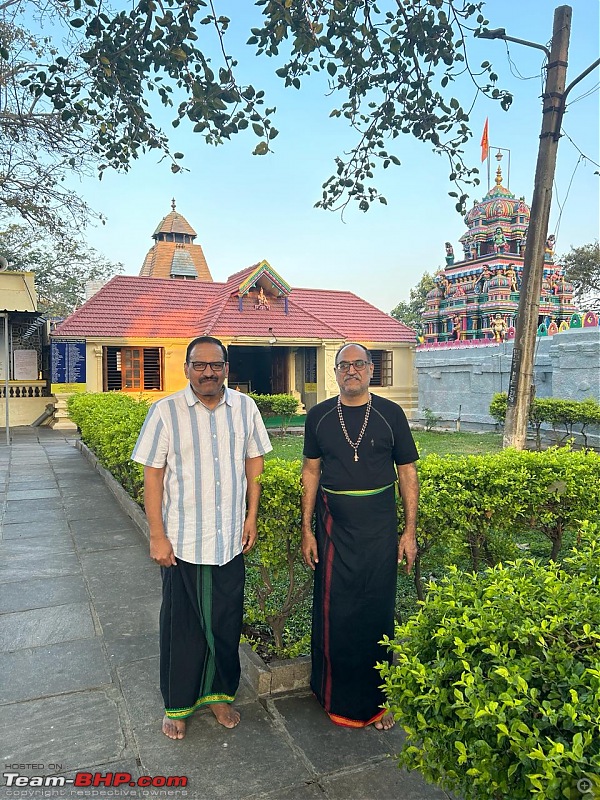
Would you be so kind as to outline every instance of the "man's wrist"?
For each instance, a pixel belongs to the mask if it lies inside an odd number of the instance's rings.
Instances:
[[[405,528],[399,533],[400,538],[406,537],[409,538],[417,540],[416,539],[416,527],[414,528],[410,527],[412,528]]]

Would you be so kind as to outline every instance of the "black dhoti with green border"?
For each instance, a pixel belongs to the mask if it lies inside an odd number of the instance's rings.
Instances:
[[[240,678],[239,644],[242,626],[245,565],[241,554],[223,566],[193,564],[178,559],[176,567],[162,568],[163,594],[160,615],[160,684],[167,718],[186,718],[198,708],[213,703],[231,703],[235,698]]]
[[[316,532],[319,560],[315,572],[312,637],[312,664],[311,689],[334,723],[350,727],[363,727],[382,718],[385,697],[381,688],[382,680],[375,663],[389,661],[389,651],[380,642],[384,635],[393,636],[397,571],[398,536],[395,491],[393,485],[378,490],[363,492],[333,492],[323,489],[318,493],[316,513]]]

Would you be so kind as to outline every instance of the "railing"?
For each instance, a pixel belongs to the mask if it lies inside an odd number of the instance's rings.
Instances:
[[[8,394],[9,398],[32,398],[47,397],[51,395],[46,381],[9,381],[8,386]],[[6,381],[0,381],[0,398],[6,398]]]

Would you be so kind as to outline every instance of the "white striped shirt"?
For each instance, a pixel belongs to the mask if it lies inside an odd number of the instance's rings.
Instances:
[[[166,533],[173,546],[175,556],[191,563],[221,565],[228,563],[242,551],[242,536],[246,507],[246,490],[245,459],[261,456],[273,449],[255,402],[245,394],[226,388],[218,405],[211,411],[198,399],[189,385],[184,389],[151,405],[132,454],[133,460],[146,466],[165,469],[163,496],[163,519]]]

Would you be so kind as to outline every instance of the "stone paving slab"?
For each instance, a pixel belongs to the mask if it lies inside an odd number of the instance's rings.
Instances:
[[[56,534],[52,536],[41,535],[43,530],[39,529],[37,531],[38,535],[19,539],[11,539],[0,544],[0,557],[20,557],[31,558],[51,556],[57,554],[74,553],[75,549],[73,539],[68,533]]]
[[[283,797],[286,800],[328,800],[328,797],[321,785],[316,780],[307,780],[302,783],[279,788],[272,792],[265,793],[263,792],[250,796],[245,796],[243,800],[282,800]],[[382,800],[381,797],[376,800]]]
[[[75,537],[87,534],[92,535],[113,532],[118,532],[127,531],[130,536],[130,545],[143,543],[147,550],[148,545],[145,539],[135,525],[128,519],[124,522],[121,518],[112,519],[112,515],[106,519],[99,518],[89,519],[73,520],[69,522],[69,528]]]
[[[16,539],[37,538],[43,535],[46,538],[55,536],[66,535],[70,535],[69,526],[65,519],[58,518],[54,519],[50,516],[46,514],[43,518],[34,522],[18,521],[2,524],[0,528],[3,540]]]
[[[0,593],[0,614],[26,610],[87,601],[88,597],[83,579],[80,575],[71,575],[54,578],[41,579],[37,578],[11,583],[3,584]]]
[[[106,638],[105,643],[110,663],[116,666],[121,666],[133,662],[157,657],[159,653],[159,643],[157,634],[154,631],[149,633],[132,635],[126,634],[121,635],[115,638]]]
[[[78,552],[94,552],[112,550],[128,547],[135,543],[139,540],[134,532],[130,529],[122,528],[121,530],[117,530],[98,532],[85,532],[78,534],[74,534],[74,539]]]
[[[135,598],[124,596],[103,601],[95,601],[94,605],[104,636],[115,638],[119,635],[154,632],[158,635],[159,625],[159,614],[161,602],[161,594],[155,593],[149,595]]]
[[[38,577],[55,577],[70,574],[78,574],[81,569],[76,555],[72,553],[60,553],[37,556],[12,556],[5,550],[0,565],[0,583],[14,581],[21,581],[30,579],[34,575]]]
[[[12,475],[10,479],[9,486],[10,490],[27,490],[56,489],[58,485],[57,481],[46,473],[41,473],[36,480],[29,475],[24,478],[19,478]]]
[[[60,498],[60,493],[57,487],[51,488],[27,489],[13,489],[9,483],[9,489],[7,493],[7,501],[15,501],[22,500],[30,502],[34,502],[43,499]]]
[[[0,687],[0,704],[12,703],[87,689],[93,689],[111,683],[111,677],[100,639],[96,638],[80,640],[6,653],[0,653],[0,673],[3,677]]]
[[[5,706],[0,717],[0,740],[2,744],[2,763],[40,763],[45,765],[44,774],[68,774],[68,772],[120,759],[127,750],[117,703],[106,691],[96,690],[39,699]]]
[[[113,506],[114,498],[103,494],[101,498],[89,497],[79,497],[73,498],[73,502],[69,502],[69,498],[63,499],[64,507],[64,514],[69,521],[74,520],[101,518],[106,518],[107,514],[105,509],[110,508],[110,513],[114,520],[118,520],[125,524],[128,520],[128,517],[116,507]]]
[[[324,789],[327,800],[381,800],[381,798],[402,798],[402,800],[447,800],[447,794],[436,787],[426,784],[421,776],[417,773],[399,769],[394,758],[390,758],[384,761],[349,771],[342,775],[325,777],[320,781]]]
[[[63,506],[61,498],[49,498],[39,500],[33,503],[26,500],[12,501],[7,501],[6,506],[6,510],[3,520],[4,524],[29,522],[42,526],[46,518],[51,522],[58,515],[63,515]]]
[[[129,712],[134,728],[140,725],[154,724],[156,730],[159,731],[164,712],[164,706],[159,686],[159,660],[158,654],[154,657],[121,665],[116,669],[119,681]],[[247,683],[242,677],[236,697],[235,704],[244,718],[246,713],[242,708],[248,703],[254,703],[257,699],[255,694]],[[195,718],[213,714],[207,709],[199,709],[190,720],[190,724],[195,724]],[[139,687],[144,687],[142,692]]]
[[[313,777],[304,763],[301,754],[290,747],[273,721],[259,703],[255,702],[243,707],[243,723],[229,731],[218,724],[210,712],[194,715],[191,719],[185,739],[173,743],[156,730],[156,724],[135,728],[135,734],[142,763],[148,774],[173,775],[187,775],[189,780],[188,787],[191,797],[207,800],[237,800],[263,792],[279,791],[282,800],[287,797],[286,786],[302,784]]]
[[[136,568],[150,566],[154,567],[158,574],[161,575],[159,569],[150,559],[147,546],[139,539],[131,543],[129,547],[125,548],[120,548],[112,552],[103,553],[100,558],[94,554],[82,554],[82,561],[83,568],[86,573],[93,574],[100,569],[106,574]]]
[[[17,612],[0,615],[0,652],[10,652],[27,648],[35,648],[57,643],[94,637],[95,631],[89,603],[83,602]]]
[[[94,561],[87,564],[84,570],[90,594],[95,602],[109,601],[115,597],[128,596],[132,598],[144,597],[155,591],[158,596],[161,592],[160,569],[147,558],[145,563],[111,573],[109,579],[101,564],[96,564],[99,555],[86,553],[81,556],[82,560],[93,557]]]
[[[361,729],[351,729],[334,725],[328,717],[312,694],[300,694],[296,696],[275,697],[265,701],[281,716],[282,722],[294,743],[303,751],[317,773],[327,773],[348,768],[375,758],[381,758],[399,751],[403,740],[403,734],[399,726],[385,732],[377,730],[371,726]]]
[[[61,493],[67,503],[74,503],[77,498],[84,498],[92,494],[96,495],[100,488],[98,485],[98,474],[94,472],[86,475],[76,477],[69,475],[65,478],[58,476],[56,482],[61,491]],[[109,497],[104,494],[104,487],[102,487],[102,496]]]

